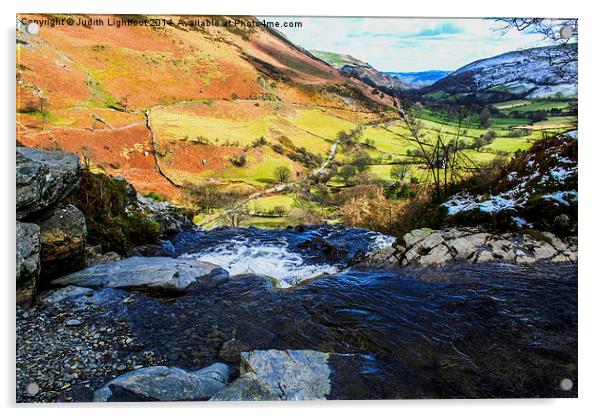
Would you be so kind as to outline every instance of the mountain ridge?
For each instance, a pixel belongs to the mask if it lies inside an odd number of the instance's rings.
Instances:
[[[475,61],[461,67],[423,90],[426,93],[442,93],[450,95],[458,95],[475,94],[479,98],[486,100],[490,99],[507,100],[518,98],[537,99],[556,97],[573,97],[577,95],[577,78],[559,72],[559,66],[553,61],[559,59],[565,51],[561,48],[576,48],[577,44],[569,44],[560,46],[552,46],[513,51]],[[576,74],[577,62],[569,62],[565,64],[567,72]]]

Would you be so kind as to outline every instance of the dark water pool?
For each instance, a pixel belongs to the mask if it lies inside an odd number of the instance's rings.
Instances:
[[[370,364],[359,362],[352,388],[339,391],[334,387],[330,398],[444,398],[469,397],[574,397],[577,390],[577,270],[575,266],[520,266],[501,264],[456,265],[434,270],[392,272],[351,270],[337,274],[308,280],[288,289],[274,289],[261,278],[249,276],[238,277],[217,288],[168,299],[139,294],[134,302],[123,307],[135,336],[171,364],[185,368],[195,368],[217,361],[226,361],[237,368],[239,352],[255,349],[311,349],[329,352],[364,354]],[[564,378],[572,379],[574,386],[570,392],[563,391],[558,387]]]

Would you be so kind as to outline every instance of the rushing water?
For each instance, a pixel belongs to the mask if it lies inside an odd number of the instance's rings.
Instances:
[[[334,379],[346,378],[346,383],[333,383],[330,398],[356,399],[365,398],[543,397],[577,396],[577,267],[573,265],[456,264],[434,269],[362,270],[347,267],[349,260],[392,241],[375,233],[338,227],[315,227],[303,231],[287,230],[268,231],[225,228],[181,236],[173,242],[177,253],[215,262],[229,269],[234,276],[221,286],[168,299],[139,293],[134,302],[122,303],[125,292],[108,289],[98,296],[107,298],[108,313],[126,316],[135,337],[171,365],[192,369],[223,360],[238,369],[240,352],[256,349],[306,349],[359,355],[353,368],[335,370]],[[239,271],[272,275],[285,284],[301,283],[284,289],[273,288],[263,277],[250,275],[235,276]],[[567,378],[573,381],[574,388],[568,392],[559,389],[560,381]],[[307,275],[321,275],[310,280]]]
[[[220,265],[232,275],[251,273],[270,276],[278,279],[282,287],[288,287],[308,278],[341,272],[353,258],[392,244],[395,239],[378,233],[355,228],[325,226],[306,227],[300,232],[293,228],[276,230],[263,230],[255,228],[236,228],[222,227],[207,231],[181,234],[175,241],[177,253],[186,258],[193,258]]]

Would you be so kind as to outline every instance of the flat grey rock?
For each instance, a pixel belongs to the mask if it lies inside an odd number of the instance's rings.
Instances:
[[[208,367],[194,372],[190,372],[174,367],[157,366],[144,368],[120,375],[95,392],[94,401],[98,402],[132,400],[182,401],[203,400],[208,400],[225,387],[229,377],[229,367],[222,363],[216,363]]]
[[[63,286],[72,285],[96,288],[108,287],[113,288],[140,288],[183,291],[199,286],[214,286],[218,285],[228,278],[228,273],[220,267],[211,263],[189,259],[177,259],[165,257],[131,257],[125,259],[105,264],[89,267],[64,277],[54,280],[53,284]]]
[[[328,362],[329,354],[311,350],[258,350],[249,352],[242,352],[241,357],[241,373],[254,373],[260,381],[269,387],[271,391],[286,400],[323,400],[331,392],[330,377],[331,372]]]
[[[93,293],[92,289],[70,285],[63,288],[58,289],[48,294],[41,298],[41,301],[43,304],[48,306],[58,304],[68,299],[74,299],[89,295]]]
[[[252,373],[243,374],[227,387],[220,391],[209,400],[214,401],[277,401],[281,400],[280,396],[273,391],[268,385],[258,378],[256,374]]]

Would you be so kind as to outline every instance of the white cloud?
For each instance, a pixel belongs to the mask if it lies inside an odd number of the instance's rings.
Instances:
[[[513,50],[537,46],[545,44],[539,35],[509,31],[506,35],[492,29],[500,26],[495,21],[481,19],[396,18],[353,18],[319,17],[298,18],[288,17],[259,17],[271,21],[302,21],[303,28],[280,28],[279,30],[293,42],[307,49],[314,49],[349,54],[370,64],[381,71],[419,71],[435,69],[454,70],[473,61]]]

